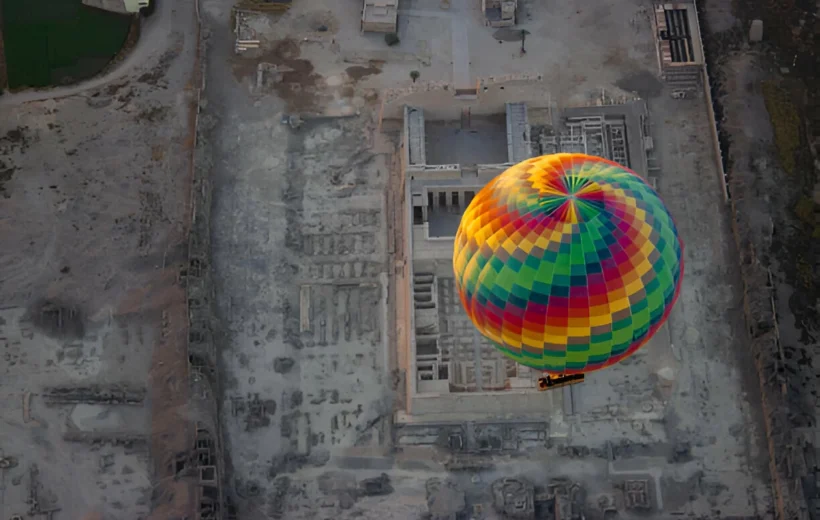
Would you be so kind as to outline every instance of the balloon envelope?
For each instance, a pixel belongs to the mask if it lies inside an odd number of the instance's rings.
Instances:
[[[611,161],[582,154],[557,154],[530,159],[513,166],[487,184],[473,199],[463,216],[456,235],[453,261],[456,285],[462,304],[475,327],[501,351],[518,363],[550,373],[583,373],[609,366],[627,357],[645,344],[666,320],[679,294],[683,273],[683,246],[670,214],[656,192],[637,174]]]

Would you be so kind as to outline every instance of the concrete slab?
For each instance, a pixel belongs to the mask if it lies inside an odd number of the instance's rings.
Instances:
[[[468,26],[465,16],[467,16],[467,4],[466,0],[454,0],[451,5],[452,17],[452,30],[453,84],[456,90],[466,90],[475,88],[475,83],[471,81],[470,64],[470,54]]]
[[[149,424],[145,408],[139,407],[94,405],[90,404],[79,404],[74,406],[67,421],[68,426],[83,431],[116,433],[121,432],[126,432],[130,429],[144,430]]]
[[[749,41],[753,43],[762,41],[763,37],[763,24],[762,20],[756,19],[751,22],[749,33]]]

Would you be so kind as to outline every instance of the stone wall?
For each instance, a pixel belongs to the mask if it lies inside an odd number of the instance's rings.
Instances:
[[[198,52],[198,81],[196,106],[193,107],[195,132],[193,146],[194,153],[188,266],[183,275],[188,296],[189,333],[188,337],[189,385],[191,393],[190,410],[198,413],[189,415],[198,418],[195,424],[195,436],[190,454],[198,467],[197,475],[201,494],[206,487],[215,499],[197,496],[198,518],[213,520],[228,520],[226,497],[223,491],[224,472],[225,468],[221,429],[219,418],[221,389],[219,375],[219,362],[215,341],[218,332],[213,326],[217,321],[213,313],[214,294],[210,265],[210,233],[211,187],[209,180],[210,166],[203,158],[202,152],[207,145],[203,141],[204,130],[199,119],[200,101],[205,89],[205,64],[200,32]]]

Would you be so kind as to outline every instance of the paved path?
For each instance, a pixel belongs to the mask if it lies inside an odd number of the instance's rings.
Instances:
[[[467,0],[452,0],[450,9],[446,11],[441,10],[411,9],[401,9],[398,14],[409,16],[427,18],[449,19],[451,24],[451,45],[453,65],[452,80],[455,89],[470,89],[475,88],[475,83],[471,80],[469,42],[466,17],[470,16],[469,8]]]
[[[135,46],[122,62],[109,72],[74,85],[36,90],[28,90],[17,93],[4,93],[0,98],[0,106],[10,106],[22,104],[29,102],[66,97],[78,94],[88,90],[98,88],[121,78],[133,70],[147,63],[152,57],[165,51],[168,47],[170,36],[172,32],[172,15],[175,10],[173,1],[159,0],[155,12],[148,18],[143,18],[140,37]]]
[[[400,9],[398,14],[402,15],[414,17],[448,19],[452,19],[452,14],[446,11],[435,11],[423,9]]]
[[[470,69],[470,60],[469,43],[466,17],[470,16],[466,0],[453,0],[451,7],[453,14],[451,20],[452,26],[451,30],[453,69],[453,81],[455,90],[475,88],[475,86],[471,80]]]

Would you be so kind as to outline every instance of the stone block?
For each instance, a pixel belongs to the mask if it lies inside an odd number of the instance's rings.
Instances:
[[[752,21],[749,33],[749,42],[754,43],[761,42],[763,37],[763,24],[762,20],[757,19]]]

